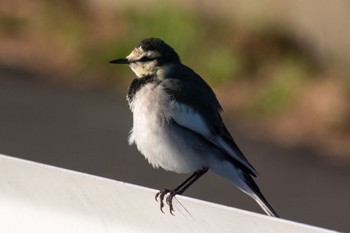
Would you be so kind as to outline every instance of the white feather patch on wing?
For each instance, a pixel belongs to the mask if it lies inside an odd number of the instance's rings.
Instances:
[[[233,148],[228,143],[223,140],[221,136],[217,136],[216,139],[216,144],[222,148],[230,155],[248,168],[250,169],[253,174],[256,174],[256,172],[254,168],[243,158],[239,155],[237,155],[237,151],[236,153]]]
[[[176,123],[197,133],[209,139],[209,140],[214,138],[207,124],[200,114],[194,110],[194,109],[187,105],[179,103],[173,102],[171,109],[170,116],[174,119]]]
[[[178,124],[203,136],[216,145],[221,148],[225,151],[232,157],[244,165],[255,174],[256,172],[246,160],[237,154],[237,152],[226,142],[222,139],[221,135],[213,135],[209,128],[207,123],[200,114],[188,105],[179,103],[173,102],[171,109],[170,115]]]

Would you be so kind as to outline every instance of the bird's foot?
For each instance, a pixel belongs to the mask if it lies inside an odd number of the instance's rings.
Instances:
[[[163,209],[164,205],[164,199],[167,194],[168,196],[166,198],[166,203],[169,207],[169,210],[172,215],[174,215],[173,212],[174,211],[173,204],[173,199],[177,194],[181,194],[176,191],[167,189],[163,189],[159,191],[155,196],[156,201],[158,201],[158,197],[159,197],[160,205],[160,210],[164,213]]]

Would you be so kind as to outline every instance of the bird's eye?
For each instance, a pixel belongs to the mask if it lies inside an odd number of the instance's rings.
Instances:
[[[156,58],[152,58],[145,56],[141,58],[137,61],[140,62],[146,62],[154,60]]]

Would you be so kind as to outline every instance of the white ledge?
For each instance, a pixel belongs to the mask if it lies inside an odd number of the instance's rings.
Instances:
[[[46,165],[5,156],[0,154],[0,232],[13,233],[23,232],[27,233],[84,232],[183,232],[236,232],[243,233],[268,232],[289,233],[334,232],[332,231],[290,221],[273,218],[254,213],[190,198],[179,196],[175,202],[175,216],[171,216],[165,208],[165,214],[160,212],[158,203],[154,200],[155,190],[112,180]]]

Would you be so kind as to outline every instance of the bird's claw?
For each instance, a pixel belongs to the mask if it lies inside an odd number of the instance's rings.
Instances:
[[[156,201],[158,201],[158,197],[159,197],[160,205],[160,210],[164,213],[163,209],[164,205],[164,199],[167,194],[169,195],[166,198],[166,203],[169,207],[169,212],[173,215],[174,208],[173,207],[173,199],[178,193],[176,191],[167,189],[163,189],[159,191],[155,196]]]
[[[164,213],[163,209],[164,205],[164,201],[163,201],[166,194],[170,192],[171,191],[167,189],[163,189],[159,191],[155,196],[155,200],[158,201],[158,197],[159,197],[160,205],[160,209],[162,213]]]

